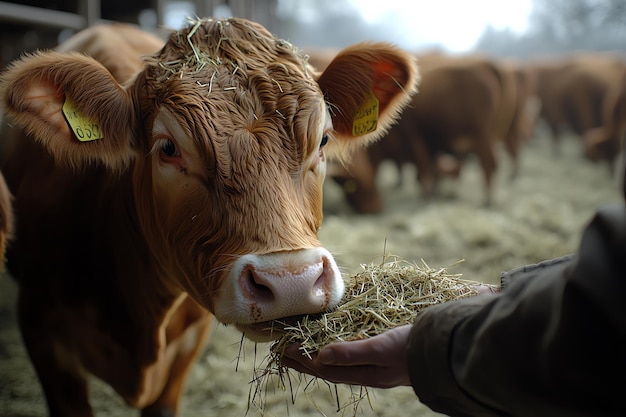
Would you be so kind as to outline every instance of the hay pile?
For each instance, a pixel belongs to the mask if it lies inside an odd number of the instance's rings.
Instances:
[[[290,387],[292,402],[295,398],[293,390],[294,382],[289,374],[289,369],[281,365],[281,359],[286,348],[298,343],[303,354],[310,358],[312,353],[316,352],[332,342],[357,340],[371,337],[397,326],[412,323],[418,313],[428,306],[477,295],[476,286],[482,283],[460,279],[461,274],[449,274],[445,268],[433,269],[422,260],[420,264],[411,263],[394,256],[386,256],[380,264],[361,265],[363,271],[349,276],[345,295],[337,308],[330,312],[320,315],[303,317],[294,324],[276,322],[273,327],[283,329],[285,333],[270,346],[270,353],[256,369],[250,399],[252,403],[263,408],[263,392],[268,389],[268,378],[274,375],[278,375],[278,388],[285,390]],[[368,396],[362,392],[355,397],[359,400]],[[337,398],[338,411],[342,408]]]

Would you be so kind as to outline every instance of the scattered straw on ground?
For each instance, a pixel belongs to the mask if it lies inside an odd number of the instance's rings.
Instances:
[[[362,265],[362,271],[349,276],[345,295],[336,310],[320,315],[302,317],[296,324],[276,323],[286,332],[271,345],[269,354],[256,369],[250,396],[251,403],[263,408],[263,393],[270,386],[275,389],[291,390],[291,400],[295,401],[294,387],[309,386],[312,381],[305,383],[289,375],[289,369],[281,365],[281,359],[286,347],[299,344],[303,355],[309,356],[332,342],[363,339],[371,337],[391,328],[413,322],[417,314],[423,309],[429,306],[478,294],[476,287],[482,283],[460,279],[460,274],[449,274],[445,268],[433,269],[422,260],[420,264],[411,263],[394,256],[386,256],[382,263]],[[357,389],[357,395],[353,395],[350,403],[342,406],[337,398],[338,411],[367,397],[367,392],[363,393],[363,389]],[[277,386],[268,383],[268,378],[278,375]]]

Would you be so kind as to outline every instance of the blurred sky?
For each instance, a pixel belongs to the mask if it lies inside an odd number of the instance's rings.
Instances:
[[[309,24],[314,24],[334,14],[347,15],[360,14],[364,21],[380,28],[381,33],[367,32],[367,38],[374,40],[388,40],[408,49],[419,49],[423,47],[439,46],[451,52],[464,52],[472,49],[485,29],[489,25],[498,30],[508,29],[517,34],[527,31],[533,0],[343,0],[318,2],[318,0],[278,0],[278,13]],[[179,27],[187,16],[194,15],[193,2],[176,0],[169,3],[166,9],[166,24],[171,27]],[[222,8],[214,9],[214,16],[229,16],[230,10]],[[383,28],[390,28],[394,39],[389,39],[391,33],[382,33]],[[315,39],[315,33],[311,33],[312,39]]]
[[[399,40],[405,47],[414,48],[427,44],[439,44],[452,52],[461,52],[471,49],[485,29],[489,25],[496,29],[509,29],[519,35],[527,30],[532,7],[532,0],[349,0],[368,23],[376,23],[385,22],[395,26],[399,32],[407,35]]]

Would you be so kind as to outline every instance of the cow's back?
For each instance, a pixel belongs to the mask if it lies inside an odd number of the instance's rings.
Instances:
[[[121,23],[114,23],[94,26],[77,34],[56,48],[57,51],[62,52],[76,51],[88,54],[106,67],[121,85],[132,78],[143,66],[143,57],[153,54],[163,47],[164,41],[155,35],[140,30],[133,25]]]

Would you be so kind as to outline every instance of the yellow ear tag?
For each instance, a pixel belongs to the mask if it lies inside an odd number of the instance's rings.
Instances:
[[[103,138],[103,134],[98,123],[88,118],[79,112],[67,96],[62,109],[65,117],[78,140],[82,142],[90,141]]]
[[[357,111],[354,117],[352,132],[353,136],[361,136],[375,131],[377,127],[379,112],[379,102],[373,92],[370,92],[365,101]]]

